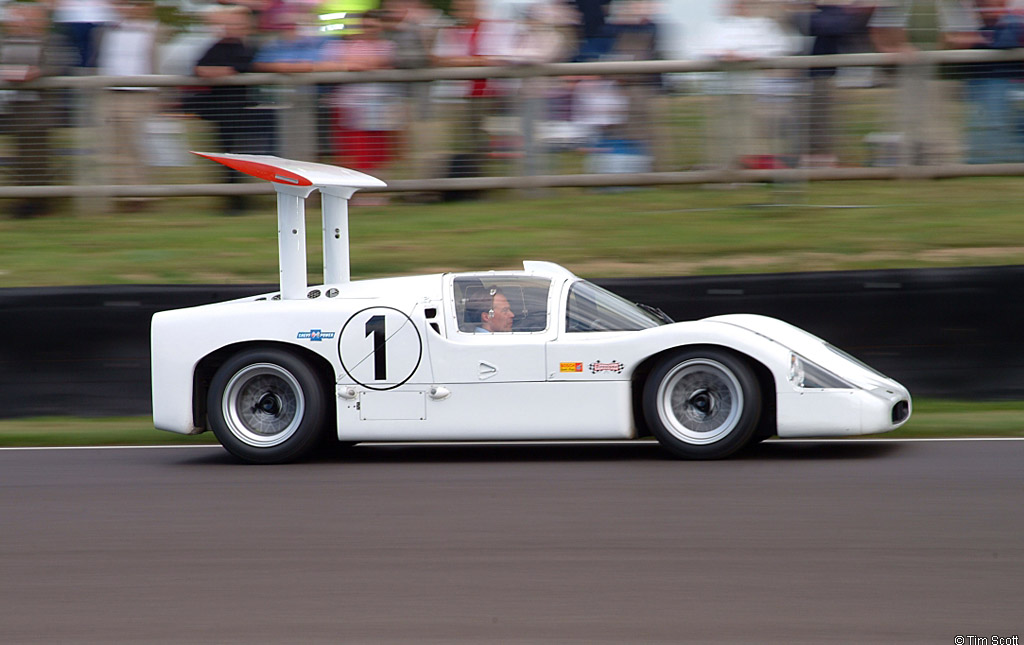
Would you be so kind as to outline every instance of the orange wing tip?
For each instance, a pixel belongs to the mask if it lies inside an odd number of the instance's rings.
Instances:
[[[251,176],[270,182],[294,186],[309,186],[313,185],[309,179],[280,167],[260,162],[228,155],[221,155],[192,151],[196,155],[212,160]]]

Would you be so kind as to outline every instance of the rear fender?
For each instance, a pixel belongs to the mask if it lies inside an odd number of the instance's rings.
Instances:
[[[324,389],[325,399],[330,403],[329,419],[335,419],[333,411],[336,400],[334,384],[338,381],[334,368],[323,356],[303,347],[294,344],[270,341],[247,341],[225,346],[203,357],[196,366],[193,376],[192,398],[193,424],[203,432],[207,430],[207,402],[210,384],[216,371],[232,356],[244,350],[266,348],[272,348],[282,350],[303,358],[314,370]]]

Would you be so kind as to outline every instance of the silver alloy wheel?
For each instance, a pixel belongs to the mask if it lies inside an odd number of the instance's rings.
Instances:
[[[234,374],[225,387],[221,401],[223,417],[231,434],[247,445],[260,448],[276,446],[284,442],[294,434],[301,423],[305,410],[305,400],[299,382],[289,371],[278,365],[269,363],[256,363],[248,366]]]
[[[719,362],[708,359],[698,358],[685,361],[677,365],[662,379],[657,392],[657,410],[664,427],[674,436],[687,444],[704,445],[716,442],[729,435],[739,423],[744,404],[742,389],[738,380],[731,370]]]

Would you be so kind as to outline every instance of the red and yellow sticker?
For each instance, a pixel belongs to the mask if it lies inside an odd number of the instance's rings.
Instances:
[[[583,363],[579,362],[560,362],[560,373],[568,373],[583,372]]]

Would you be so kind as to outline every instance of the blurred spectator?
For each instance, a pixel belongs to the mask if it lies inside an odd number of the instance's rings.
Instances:
[[[526,8],[524,29],[517,40],[516,47],[520,61],[530,63],[543,63],[568,62],[574,55],[578,48],[575,32],[579,17],[575,10],[560,0],[539,0]]]
[[[389,0],[384,4],[383,36],[393,43],[393,66],[399,69],[419,69],[429,67],[431,63],[430,55],[443,14],[425,4],[424,0]],[[400,83],[397,87],[402,97],[400,142],[412,164],[412,173],[415,178],[428,178],[433,170],[429,155],[441,145],[435,134],[437,129],[431,121],[433,115],[431,107],[429,82]]]
[[[364,171],[379,171],[389,166],[393,158],[397,135],[401,121],[401,90],[393,83],[372,82],[344,84],[334,91],[331,101],[336,115],[334,133],[335,152],[342,165]],[[326,46],[324,69],[343,69],[349,71],[365,71],[391,68],[394,60],[395,44],[382,36],[383,11],[373,10],[364,14],[359,34],[340,40],[334,40]]]
[[[437,32],[441,25],[441,14],[421,0],[389,0],[385,3],[382,24],[385,37],[394,43],[394,67],[401,69],[416,69],[428,67],[431,61],[431,53]]]
[[[661,76],[657,74],[619,76],[619,83],[629,100],[629,115],[623,134],[629,145],[647,160],[642,171],[651,171],[659,162],[667,157],[666,147],[670,137],[658,127],[668,121],[667,110],[662,101],[663,89]],[[611,6],[614,10],[609,20],[614,29],[614,40],[610,56],[612,60],[637,61],[657,60],[663,58],[659,45],[659,27],[655,10],[658,4],[645,0],[629,2],[619,2]]]
[[[222,8],[243,8],[249,11],[252,18],[252,24],[257,26],[261,31],[263,27],[262,21],[266,13],[281,0],[214,0],[215,6]],[[283,0],[287,4],[290,4],[292,0]]]
[[[969,48],[976,39],[976,31],[980,25],[977,10],[972,0],[877,0],[875,10],[869,22],[871,40],[876,50],[883,53],[914,53],[918,48],[908,39],[908,26],[912,11],[917,6],[937,15],[941,41],[944,46],[952,49]]]
[[[574,87],[571,112],[574,123],[581,128],[586,139],[593,145],[606,138],[615,127],[624,124],[628,119],[628,98],[621,90],[616,80],[608,77],[592,76],[577,78]]]
[[[580,41],[576,61],[583,62],[598,60],[603,56],[610,52],[613,44],[613,32],[607,23],[608,9],[613,0],[573,0],[581,18],[579,26],[579,35]]]
[[[569,115],[564,105],[570,100],[571,85],[557,77],[524,78],[518,94],[522,119],[512,119],[513,126],[524,139],[524,172],[529,175],[545,173],[552,169],[541,166],[552,159],[538,154],[542,145],[564,142],[570,132]],[[576,28],[579,18],[575,10],[561,0],[541,0],[526,8],[523,28],[517,44],[520,61],[527,64],[541,64],[567,62],[576,54]]]
[[[148,185],[145,124],[158,110],[158,88],[130,86],[105,88],[100,104],[104,127],[103,131],[112,183],[135,185]],[[152,2],[145,0],[127,0],[117,3],[118,20],[100,29],[97,63],[98,74],[106,76],[141,76],[155,73],[160,28],[155,16]],[[143,200],[131,198],[119,201],[122,208],[133,209],[143,205]]]
[[[314,72],[323,63],[325,46],[330,39],[317,31],[308,5],[291,2],[283,9],[264,15],[266,25],[271,29],[264,37],[269,39],[259,48],[253,63],[253,70],[257,72],[288,73]],[[253,88],[259,99],[260,109],[267,113],[275,126],[275,153],[288,158],[314,159],[318,157],[318,85],[271,85]]]
[[[621,2],[611,5],[615,9],[609,18],[614,38],[610,52],[617,60],[654,60],[662,58],[659,48],[659,28],[655,13],[658,4],[645,0],[635,0],[631,2]],[[762,0],[753,0],[756,4]]]
[[[36,89],[13,89],[0,93],[4,103],[0,117],[0,133],[12,135],[15,151],[13,174],[19,186],[52,185],[54,181],[52,138],[54,129],[60,125],[57,101],[58,96],[54,90]],[[4,10],[3,35],[0,41],[0,78],[14,85],[53,75],[60,75],[72,62],[72,51],[65,41],[50,30],[49,11],[44,4],[36,2],[9,3]],[[16,203],[12,211],[14,218],[27,218],[48,213],[53,206],[52,200],[45,198],[30,198]]]
[[[1024,77],[1024,66],[1019,62],[987,63],[967,66],[965,84],[966,96],[970,109],[967,115],[968,164],[1024,162],[1024,126],[1015,95],[1020,82]],[[1008,9],[1007,0],[976,0],[981,24],[973,39],[964,39],[960,44],[965,46],[970,43],[975,49],[1010,49],[1024,46],[1024,18]]]
[[[438,34],[432,54],[435,65],[443,67],[477,67],[506,65],[515,60],[517,32],[516,24],[506,21],[484,19],[479,0],[453,0],[451,10],[457,24],[442,29]],[[462,85],[461,97],[465,99],[464,114],[457,121],[455,148],[456,154],[449,162],[448,176],[461,177],[483,174],[483,164],[490,150],[490,139],[485,127],[487,118],[500,110],[502,99],[508,95],[508,84],[499,79],[477,79]]]
[[[711,91],[719,97],[711,103],[709,149],[708,156],[717,166],[730,167],[738,162],[744,165],[773,166],[782,161],[770,161],[791,151],[778,149],[772,142],[784,137],[783,118],[792,115],[791,100],[796,91],[794,84],[787,76],[761,71],[731,71],[712,76]],[[728,14],[711,26],[694,45],[696,56],[729,62],[746,61],[792,54],[797,50],[796,41],[777,21],[758,12],[760,3],[755,0],[732,0]]]
[[[586,154],[584,169],[586,173],[606,173],[643,172],[649,170],[648,158],[645,152],[626,136],[626,126],[629,121],[629,98],[617,79],[606,77],[582,77],[577,79],[573,89],[571,114],[573,121],[585,142],[583,150]]]
[[[958,88],[955,82],[932,75],[927,76],[907,67],[902,80],[909,85],[903,93],[912,100],[897,106],[898,112],[892,120],[904,131],[896,133],[905,140],[903,156],[921,163],[949,163],[962,161],[962,136],[955,117]],[[981,24],[973,0],[877,0],[877,6],[868,25],[871,40],[876,50],[883,53],[903,54],[912,58],[917,49],[908,36],[908,27],[914,8],[937,14],[940,45],[952,49],[971,48],[978,40],[977,32]]]
[[[711,25],[694,44],[695,51],[703,58],[710,58],[726,61],[746,61],[783,55],[790,51],[793,45],[789,36],[776,21],[758,12],[760,0],[731,0],[726,15]]]
[[[97,54],[95,30],[118,19],[118,15],[112,3],[107,0],[54,0],[53,4],[54,10],[53,19],[73,47],[77,55],[75,64],[79,67],[95,67]]]
[[[211,87],[202,100],[205,105],[199,115],[213,123],[219,152],[238,153],[262,153],[267,151],[267,127],[262,113],[256,109],[251,86],[220,85]],[[256,51],[249,41],[252,22],[251,12],[246,7],[231,7],[213,14],[213,23],[220,31],[221,37],[200,58],[195,67],[195,75],[201,78],[217,79],[251,71]],[[229,195],[226,204],[228,214],[239,214],[244,211],[247,203],[243,195]],[[224,167],[222,171],[224,180],[229,183],[238,183],[242,177],[237,171]]]
[[[838,2],[834,0],[819,0],[805,12],[798,15],[797,22],[802,33],[812,39],[808,53],[812,55],[830,55],[853,51],[855,42],[867,35],[868,24],[875,6],[868,2]],[[807,137],[805,154],[801,165],[813,167],[830,167],[838,164],[834,110],[835,78],[837,71],[835,67],[818,67],[807,70],[810,84],[805,115],[807,123]]]
[[[453,0],[450,13],[457,23],[441,29],[436,39],[432,55],[435,65],[447,67],[470,67],[504,65],[515,60],[516,53],[515,46],[518,34],[516,25],[510,21],[486,19],[479,0]],[[483,79],[473,82],[472,95],[494,93],[495,83]]]
[[[258,50],[253,61],[252,70],[259,72],[290,73],[314,71],[324,59],[324,46],[327,42],[325,38],[315,30],[309,11],[300,5],[286,5],[284,9],[274,13],[272,19],[264,23],[270,29],[269,38]]]

